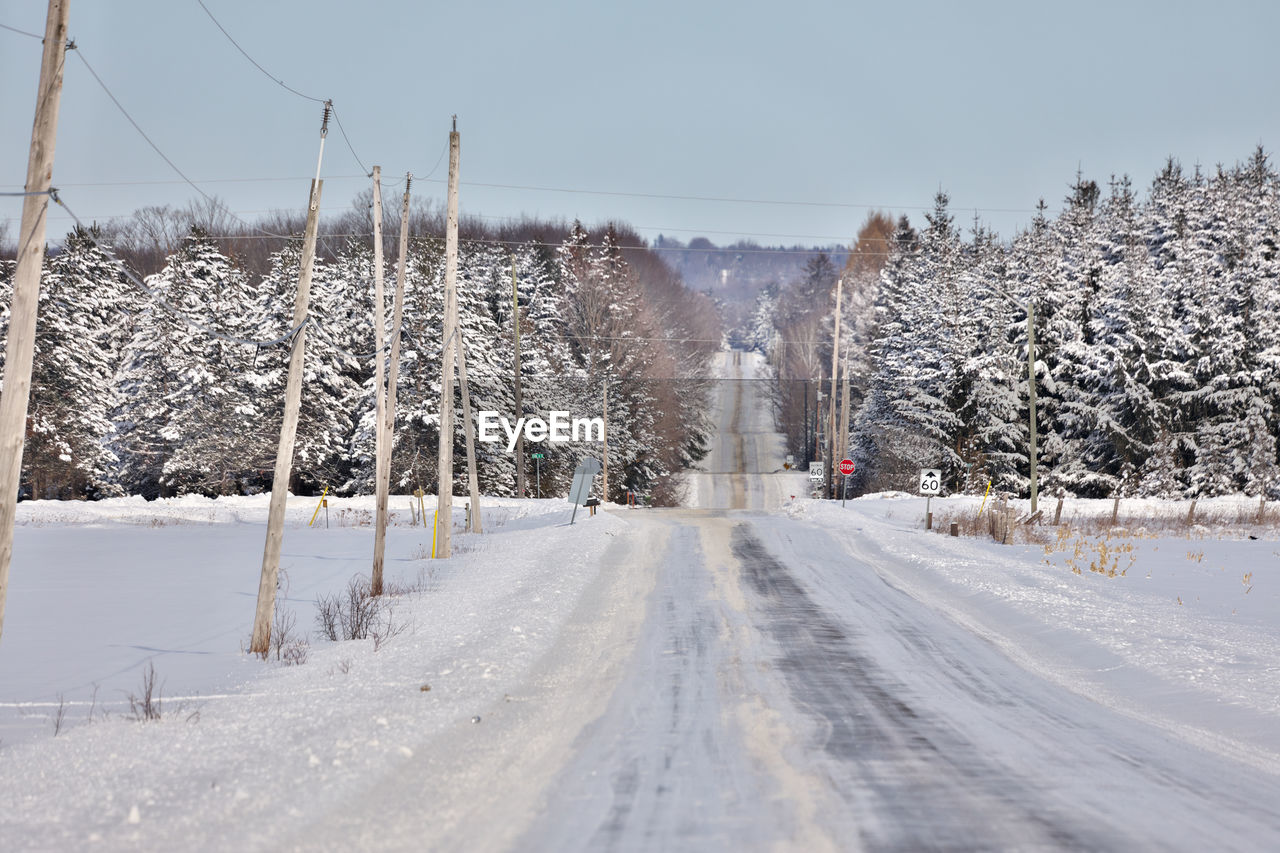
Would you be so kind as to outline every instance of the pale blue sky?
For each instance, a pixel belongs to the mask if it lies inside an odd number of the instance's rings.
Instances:
[[[409,169],[422,179],[437,162],[454,112],[462,135],[462,210],[497,217],[527,214],[630,221],[647,237],[706,235],[721,245],[741,235],[766,243],[848,241],[867,213],[863,207],[751,204],[481,187],[481,183],[680,196],[748,198],[881,206],[919,220],[939,186],[950,193],[958,220],[967,227],[975,210],[1005,237],[1026,223],[1039,196],[1056,209],[1078,167],[1099,182],[1126,171],[1143,188],[1170,153],[1189,167],[1243,160],[1255,146],[1280,147],[1280,77],[1275,70],[1280,4],[1272,2],[921,2],[905,3],[729,2],[351,2],[347,0],[205,0],[213,14],[267,70],[301,92],[333,99],[359,157],[394,179]],[[155,142],[192,178],[220,197],[248,218],[268,209],[302,209],[317,150],[321,107],[278,88],[240,56],[193,0],[71,0],[71,33],[87,59]],[[76,58],[68,59],[53,181],[76,212],[93,219],[125,214],[144,204],[184,204],[194,192],[177,178],[126,122]],[[18,189],[24,177],[40,53],[40,42],[0,29],[0,189]],[[325,151],[325,209],[345,209],[367,181],[335,128]],[[46,5],[38,0],[0,0],[0,24],[42,33]],[[20,208],[13,198],[0,201],[13,240]],[[441,197],[443,164],[418,190]],[[50,234],[66,231],[67,221],[54,216]]]

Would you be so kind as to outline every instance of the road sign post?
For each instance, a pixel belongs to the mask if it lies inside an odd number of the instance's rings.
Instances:
[[[842,509],[845,505],[846,497],[849,479],[855,470],[855,464],[851,459],[845,458],[839,464],[839,472],[843,475],[841,483],[841,495]]]
[[[538,452],[532,454],[532,457],[535,461],[535,471],[536,489],[537,497],[541,498],[540,481],[540,466],[544,457],[543,453]]]
[[[925,469],[921,468],[920,472],[919,493],[926,495],[926,530],[931,529],[932,525],[931,498],[940,494],[941,486],[941,469]]]

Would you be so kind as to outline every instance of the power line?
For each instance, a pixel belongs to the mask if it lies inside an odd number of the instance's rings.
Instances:
[[[432,169],[425,177],[420,179],[425,181],[431,179],[431,177],[437,170],[444,159],[444,157],[448,150],[448,142],[446,142],[441,151]]]
[[[33,38],[42,41],[44,37],[38,34],[19,29],[5,24],[0,23],[0,29],[8,30],[15,33]]]
[[[256,68],[279,86],[295,95],[317,103],[325,103],[327,99],[314,97],[303,93],[289,86],[281,79],[277,78],[269,72],[260,64],[239,44],[213,15],[202,0],[196,1],[215,25],[239,52]]]
[[[188,185],[207,201],[217,208],[226,209],[221,201],[207,194],[198,186],[173,162],[145,132],[124,107],[89,63],[81,49],[76,49],[75,52],[79,59],[120,112],[150,146],[170,167]],[[253,225],[241,219],[233,213],[226,211],[235,219],[245,226],[277,238],[285,236],[274,233]]]
[[[196,0],[209,18],[238,51],[259,71],[283,89],[295,95],[310,101],[329,105],[344,141],[351,154],[368,177],[371,173],[355,150],[336,110],[332,106],[332,100],[308,95],[295,89],[270,73],[245,50],[230,34],[227,30],[215,17],[202,0]]]
[[[666,200],[786,206],[795,206],[882,210],[934,210],[934,205],[889,205],[848,202],[832,202],[801,200],[775,200],[631,192],[619,190],[603,190],[480,182],[463,180],[461,186],[511,190]],[[999,213],[1036,213],[1038,208],[1009,208],[954,205],[948,208],[957,212]],[[276,182],[296,180],[310,180],[311,175],[293,178],[277,177],[208,179],[197,183],[231,183]],[[128,186],[159,185],[177,182],[167,181],[122,181],[95,183],[67,184],[63,186]],[[440,165],[447,146],[427,177],[419,177],[415,180],[446,184],[446,178],[436,179],[430,177]],[[325,180],[368,179],[368,174],[328,176]],[[1058,208],[1046,208],[1049,213],[1055,212]],[[388,182],[383,183],[388,186],[394,186]],[[357,158],[358,165],[364,164]]]
[[[61,183],[61,188],[86,188],[177,185],[186,183],[207,184],[230,183],[256,183],[309,181],[313,178],[312,174],[301,176],[237,178],[215,178],[190,181],[166,179],[150,180]],[[331,175],[325,177],[326,181],[354,179],[367,180],[369,175]]]
[[[357,163],[366,173],[366,177],[372,177],[372,171],[367,168],[353,147],[342,123],[338,115],[336,108],[331,106],[331,110],[341,134],[350,152]]]

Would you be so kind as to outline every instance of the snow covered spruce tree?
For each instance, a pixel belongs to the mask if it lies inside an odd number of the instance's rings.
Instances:
[[[126,329],[133,293],[119,266],[99,244],[103,237],[96,227],[86,230],[78,227],[67,236],[62,251],[48,259],[42,278],[28,421],[27,444],[23,460],[23,481],[35,498],[95,498],[123,494],[116,477],[118,460],[108,445],[113,429],[109,418],[112,382],[120,361],[122,347],[121,330]]]
[[[1027,488],[1027,431],[1025,299],[1024,291],[1009,273],[1006,253],[992,233],[977,224],[964,266],[957,278],[958,287],[953,296],[960,310],[955,319],[959,379],[955,399],[961,422],[955,443],[962,462],[955,479],[962,491],[982,491],[988,482],[998,491],[1020,492]]]
[[[939,192],[925,230],[914,241],[905,228],[896,237],[898,248],[883,271],[877,306],[879,338],[870,350],[874,369],[865,406],[860,410],[851,447],[860,455],[854,462],[867,469],[865,481],[873,488],[902,488],[926,461],[943,468],[945,479],[954,481],[964,464],[955,444],[961,422],[957,409],[962,338],[959,273],[962,253],[945,194]]]
[[[604,394],[608,389],[609,462],[611,475],[609,500],[622,500],[627,490],[645,494],[670,472],[655,426],[658,419],[657,400],[648,373],[658,357],[653,344],[656,337],[633,274],[619,247],[616,229],[608,227],[597,246],[591,246],[586,230],[577,221],[560,250],[561,271],[570,301],[569,337],[574,353],[586,375],[586,385],[580,389],[580,411],[603,416]]]
[[[329,331],[332,344],[342,359],[340,387],[347,407],[340,429],[332,438],[345,446],[333,450],[331,469],[322,473],[334,492],[342,495],[372,494],[374,490],[375,443],[374,424],[376,405],[374,394],[374,358],[388,359],[390,338],[391,298],[386,299],[384,329],[386,352],[375,354],[373,305],[374,275],[373,250],[365,242],[352,238],[345,242],[335,258],[327,264],[325,295],[321,298],[317,320]],[[394,268],[389,271],[387,294],[394,295]]]
[[[356,431],[357,408],[361,395],[363,366],[354,349],[372,355],[371,276],[362,275],[358,263],[350,263],[343,268],[344,277],[338,278],[319,257],[314,261],[306,331],[302,391],[292,476],[293,488],[311,493],[327,485],[334,491],[352,479],[351,450]],[[262,467],[268,485],[275,459],[291,345],[286,342],[258,353],[250,377],[258,386],[259,425],[254,432],[260,448],[253,456],[268,463]],[[271,270],[258,287],[259,336],[273,338],[286,334],[292,323],[297,284],[301,263],[301,246],[293,242],[271,257]]]
[[[1221,169],[1208,185],[1200,215],[1195,261],[1203,301],[1192,331],[1192,348],[1197,357],[1191,366],[1196,388],[1185,396],[1195,415],[1194,460],[1186,471],[1189,494],[1211,495],[1242,491],[1255,494],[1276,492],[1278,486],[1274,424],[1279,326],[1276,301],[1278,216],[1274,213],[1277,178],[1260,149],[1249,163],[1230,172]]]
[[[117,448],[122,460],[122,479],[131,492],[152,496],[189,493],[230,494],[242,492],[246,478],[253,475],[250,461],[260,449],[260,404],[265,372],[255,362],[255,348],[227,340],[212,333],[246,339],[262,334],[247,309],[254,304],[254,294],[244,275],[199,228],[193,228],[183,246],[169,258],[163,270],[146,281],[156,296],[146,301],[117,378],[117,406],[113,416],[117,426]]]

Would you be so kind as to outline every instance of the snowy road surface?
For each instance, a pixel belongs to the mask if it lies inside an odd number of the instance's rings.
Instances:
[[[607,850],[1280,850],[1280,703],[1274,573],[1258,575],[1253,594],[1234,590],[1230,616],[1201,618],[1143,590],[1029,565],[1011,549],[923,534],[893,514],[893,501],[831,505],[792,500],[805,476],[781,471],[782,442],[772,430],[756,357],[725,355],[717,401],[718,440],[690,487],[698,506],[676,510],[614,510],[567,528],[556,505],[509,501],[493,511],[517,513],[444,564],[426,596],[407,601],[415,628],[377,650],[369,643],[315,645],[307,665],[272,670],[159,725],[114,721],[75,725],[63,736],[0,749],[0,849]],[[308,555],[330,541],[346,546],[355,531],[293,532],[296,583],[313,582]],[[1151,564],[1211,597],[1198,560]],[[393,549],[411,566],[409,531],[394,530]]]

